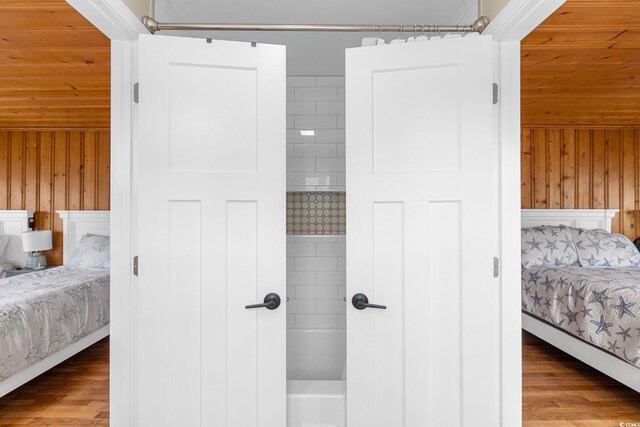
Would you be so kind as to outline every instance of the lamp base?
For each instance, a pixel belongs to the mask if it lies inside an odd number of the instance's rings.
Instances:
[[[39,252],[32,252],[29,256],[25,268],[32,269],[36,270],[45,268],[47,266],[46,257]]]

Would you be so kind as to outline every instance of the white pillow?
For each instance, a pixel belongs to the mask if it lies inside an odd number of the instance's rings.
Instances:
[[[85,234],[80,240],[68,265],[76,267],[98,268],[102,268],[106,269],[110,268],[110,240],[109,236],[104,236]]]
[[[571,229],[571,234],[577,249],[580,265],[584,267],[592,267],[596,268],[611,267],[640,267],[640,254],[635,246],[626,236],[619,234],[611,234],[604,230]]]
[[[536,266],[569,266],[578,264],[578,255],[571,235],[568,228],[564,226],[538,226],[540,227],[526,228],[521,229],[521,263],[524,268]]]

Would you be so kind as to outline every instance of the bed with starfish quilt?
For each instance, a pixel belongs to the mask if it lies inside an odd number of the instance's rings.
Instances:
[[[557,227],[544,226],[522,230],[522,278],[522,310],[555,326],[640,368],[640,254],[631,241],[623,235],[612,234],[602,230],[587,230],[561,226]]]

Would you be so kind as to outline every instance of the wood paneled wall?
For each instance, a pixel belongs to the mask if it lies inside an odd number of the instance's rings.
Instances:
[[[563,128],[522,128],[522,139],[521,165],[522,169],[522,207],[527,208],[594,209],[615,208],[621,211],[614,219],[612,225],[613,232],[622,233],[632,239],[639,237],[640,199],[640,128],[583,129]]]
[[[108,130],[81,129],[83,130],[34,130],[22,131],[0,130],[0,209],[35,209],[36,229],[52,229],[54,237],[54,249],[46,254],[49,264],[62,264],[62,222],[56,212],[58,210],[108,210],[110,199],[110,136]]]

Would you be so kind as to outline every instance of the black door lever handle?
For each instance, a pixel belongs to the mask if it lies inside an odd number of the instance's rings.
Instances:
[[[352,300],[352,304],[356,309],[360,310],[364,310],[366,308],[384,309],[388,308],[384,305],[370,304],[367,295],[360,293],[358,293],[353,296]]]
[[[274,310],[278,308],[281,304],[281,300],[278,294],[274,293],[268,293],[264,298],[263,303],[259,304],[246,305],[244,309],[262,308],[266,308],[269,310]]]

